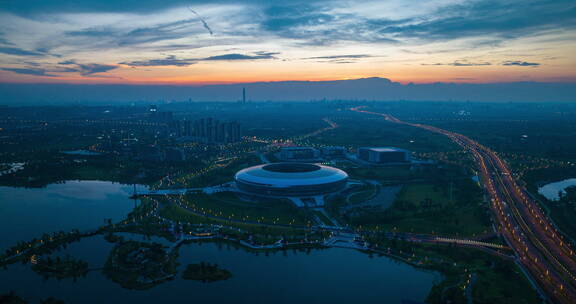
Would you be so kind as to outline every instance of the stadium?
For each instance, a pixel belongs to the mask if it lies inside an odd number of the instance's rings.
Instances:
[[[281,196],[292,197],[315,196],[323,195],[340,191],[346,187],[348,179],[347,173],[339,169],[327,166],[307,163],[275,163],[255,166],[244,169],[236,173],[235,178],[236,185],[239,190],[247,193],[262,196]]]

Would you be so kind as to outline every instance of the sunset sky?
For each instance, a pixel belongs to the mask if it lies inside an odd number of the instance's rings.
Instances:
[[[95,0],[83,1],[61,0],[1,0],[0,5],[0,82],[123,83],[195,84],[295,80],[331,80],[370,77],[385,77],[402,83],[459,82],[479,83],[521,81],[576,82],[576,1],[553,0],[475,1],[440,0],[341,1],[333,0],[305,1],[203,1]]]

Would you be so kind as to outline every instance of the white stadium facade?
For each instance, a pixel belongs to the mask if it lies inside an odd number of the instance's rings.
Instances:
[[[346,188],[348,177],[347,173],[339,169],[322,165],[306,163],[274,163],[255,166],[243,169],[236,173],[235,178],[235,182],[238,189],[243,192],[260,196],[278,196],[293,197],[316,196],[323,195],[340,191]]]

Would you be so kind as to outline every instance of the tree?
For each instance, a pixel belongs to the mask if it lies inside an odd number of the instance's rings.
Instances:
[[[0,297],[0,303],[15,304],[23,304],[27,303],[25,300],[20,297],[16,295],[14,291],[11,291],[7,294],[1,294]]]
[[[40,300],[40,304],[64,304],[64,301],[56,299],[57,298],[51,297],[49,297],[43,300]]]

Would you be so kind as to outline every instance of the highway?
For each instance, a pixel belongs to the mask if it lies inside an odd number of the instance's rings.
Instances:
[[[520,186],[505,162],[494,151],[463,135],[428,125],[405,122],[398,119],[391,115],[364,110],[364,106],[350,109],[356,112],[381,116],[388,121],[395,123],[416,127],[446,136],[472,154],[479,170],[479,174],[484,184],[491,201],[491,209],[498,226],[499,231],[513,250],[519,263],[546,294],[553,303],[576,303],[576,259],[572,245],[568,243],[540,207],[538,202],[531,198],[526,189]]]

